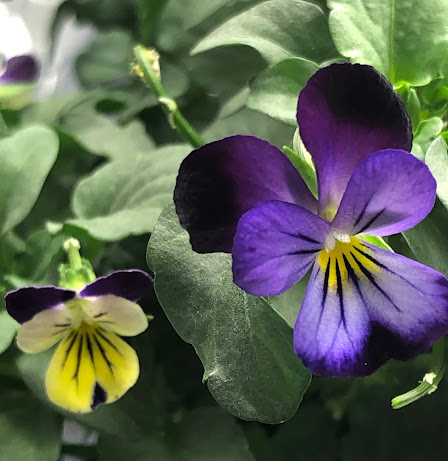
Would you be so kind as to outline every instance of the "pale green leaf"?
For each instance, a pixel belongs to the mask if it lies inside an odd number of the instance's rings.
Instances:
[[[275,424],[293,417],[310,381],[310,374],[294,354],[292,344],[292,330],[264,299],[249,296],[232,282],[231,256],[224,254],[198,254],[191,250],[188,233],[181,228],[173,206],[169,206],[161,216],[149,242],[147,258],[148,263],[155,273],[155,289],[158,299],[178,334],[186,341],[194,346],[204,366],[204,378],[213,396],[226,410],[243,419],[260,421]]]
[[[338,54],[334,47],[329,32],[327,19],[319,7],[310,3],[298,0],[271,0],[262,3],[232,18],[212,32],[197,44],[191,53],[196,54],[218,47],[234,45],[246,45],[255,49],[268,61],[272,63],[290,57],[301,57],[318,63],[335,58]]]

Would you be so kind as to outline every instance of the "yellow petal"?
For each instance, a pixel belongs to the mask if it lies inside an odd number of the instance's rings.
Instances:
[[[135,384],[139,374],[139,365],[136,353],[130,346],[114,334],[94,325],[83,324],[78,330],[73,330],[59,345],[50,363],[46,376],[46,388],[49,399],[56,404],[72,412],[85,413],[92,411],[96,404],[113,402],[125,394],[129,388]]]
[[[69,314],[66,309],[47,309],[37,314],[29,321],[24,323],[19,329],[17,337],[17,346],[23,351],[29,353],[37,353],[48,349],[62,339],[70,327],[70,319]]]
[[[89,309],[89,314],[105,329],[113,332],[121,336],[134,336],[139,334],[145,330],[148,326],[148,320],[143,310],[139,305],[124,298],[118,297],[111,295],[107,295],[91,300],[86,308]]]

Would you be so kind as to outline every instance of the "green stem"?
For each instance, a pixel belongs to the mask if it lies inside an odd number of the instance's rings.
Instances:
[[[432,353],[434,360],[434,364],[433,369],[424,376],[420,384],[415,388],[407,392],[392,399],[392,405],[393,409],[399,409],[404,407],[437,390],[438,385],[443,377],[446,366],[446,347],[444,338],[442,338],[435,343],[434,342]]]
[[[73,238],[69,238],[64,242],[63,247],[67,254],[69,260],[69,264],[72,269],[79,269],[83,267],[82,259],[79,252],[80,248],[80,244],[78,240]]]
[[[154,50],[149,50],[140,45],[134,48],[134,52],[138,66],[138,69],[141,73],[141,77],[146,84],[150,87],[157,97],[159,102],[167,115],[170,125],[180,133],[182,137],[190,143],[194,148],[202,146],[205,142],[199,134],[189,123],[181,113],[175,101],[171,99],[162,84],[158,67],[158,53]]]

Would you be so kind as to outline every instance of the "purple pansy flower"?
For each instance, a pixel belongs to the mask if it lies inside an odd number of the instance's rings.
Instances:
[[[32,55],[27,54],[13,57],[4,61],[0,66],[0,85],[25,84],[32,83],[37,79],[39,72],[39,65],[37,59]]]
[[[448,281],[443,275],[426,266],[375,246],[363,239],[362,234],[384,236],[405,231],[424,219],[435,203],[436,182],[425,164],[410,154],[412,135],[410,120],[403,103],[387,80],[373,68],[365,65],[334,64],[318,71],[310,78],[299,97],[297,118],[303,143],[312,156],[316,168],[319,200],[315,199],[298,173],[280,150],[266,142],[251,136],[234,136],[208,144],[192,152],[181,165],[174,196],[176,208],[182,226],[188,230],[193,250],[202,253],[219,251],[232,252],[234,282],[248,293],[258,296],[278,295],[296,284],[313,267],[310,279],[294,329],[294,348],[297,355],[313,373],[325,376],[362,376],[370,374],[391,358],[408,359],[428,349],[433,342],[448,332]]]
[[[122,270],[97,279],[78,292],[53,286],[39,287],[25,287],[8,293],[5,297],[6,309],[15,320],[22,324],[18,332],[17,341],[19,348],[28,353],[37,353],[48,349],[59,342],[46,374],[46,388],[49,399],[56,404],[70,411],[82,413],[89,412],[101,403],[110,403],[118,399],[134,385],[139,375],[139,363],[135,351],[118,336],[135,336],[144,331],[148,325],[147,317],[137,302],[152,283],[151,279],[146,273],[139,270]]]

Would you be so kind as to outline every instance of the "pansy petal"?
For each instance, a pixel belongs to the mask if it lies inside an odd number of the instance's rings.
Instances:
[[[381,236],[395,234],[411,228],[424,219],[433,207],[436,196],[436,182],[429,169],[423,162],[407,152],[400,150],[387,149],[370,155],[360,162],[355,170],[349,182],[336,215],[332,223],[333,227],[353,235],[363,233]]]
[[[109,330],[121,336],[134,336],[139,334],[145,330],[148,326],[148,320],[143,310],[139,305],[124,298],[111,295],[102,296],[92,300],[88,305],[89,312],[98,323],[100,325],[107,330]]]
[[[116,271],[107,276],[101,277],[86,286],[78,295],[82,297],[96,297],[108,295],[113,295],[119,297],[125,298],[131,301],[138,301],[149,288],[152,284],[152,280],[150,276],[143,271],[134,269],[135,270],[124,270]]]
[[[312,156],[316,167],[318,182],[320,212],[324,212],[327,208],[336,209],[341,199],[351,175],[359,162],[370,153],[389,148],[402,149],[410,152],[412,141],[412,126],[404,104],[387,80],[371,66],[346,63],[344,64],[333,64],[318,71],[310,78],[299,97],[297,116],[301,137],[305,146]]]
[[[11,58],[5,61],[3,70],[0,66],[0,84],[31,83],[37,79],[39,71],[39,65],[37,59],[31,55],[19,55]]]
[[[294,350],[305,366],[313,373],[317,375],[335,377],[363,376],[372,373],[380,364],[370,361],[365,353],[365,349],[371,330],[368,314],[358,294],[347,282],[345,270],[336,259],[326,257],[316,263],[310,278],[294,329]]]
[[[46,388],[49,399],[56,404],[72,412],[85,413],[89,412],[100,403],[109,403],[118,399],[131,387],[135,384],[139,374],[138,358],[134,350],[126,343],[115,335],[102,329],[91,327],[85,327],[76,331],[72,331],[59,345],[50,363],[46,376]]]
[[[65,336],[67,331],[71,325],[70,315],[64,307],[60,309],[49,309],[38,313],[30,320],[21,325],[17,337],[17,345],[23,351],[29,353],[37,353],[48,349],[55,344]]]
[[[5,306],[8,312],[17,322],[22,323],[29,321],[33,316],[42,311],[59,307],[66,302],[72,299],[76,296],[76,292],[51,286],[45,287],[24,287],[7,293],[5,297]]]
[[[404,360],[415,356],[425,351],[437,340],[442,336],[448,333],[448,280],[440,273],[417,262],[400,255],[379,248],[367,242],[361,242],[352,254],[356,267],[361,268],[357,272],[363,282],[360,288],[364,302],[367,307],[372,323],[375,327],[371,340],[371,347],[384,348],[384,352],[387,356]]]
[[[427,267],[396,254],[375,247],[354,237],[350,243],[340,243],[334,252],[320,254],[305,295],[294,330],[294,347],[298,356],[313,373],[325,376],[362,376],[370,374],[391,358],[408,359],[426,351],[432,343],[448,332],[448,282],[443,275]]]
[[[270,200],[280,200],[300,205],[313,211],[317,209],[317,202],[292,164],[280,150],[267,142],[252,136],[232,136],[203,146],[192,152],[183,162],[180,169],[174,194],[174,200],[181,225],[189,232],[192,249],[200,253],[215,252],[221,251],[231,252],[238,219],[246,212],[259,203]]]
[[[318,252],[323,248],[330,229],[329,223],[306,209],[293,204],[279,201],[269,201],[259,205],[243,215],[238,224],[232,253],[234,282],[248,293],[258,296],[276,295],[285,291],[297,283],[304,276],[311,266]]]

